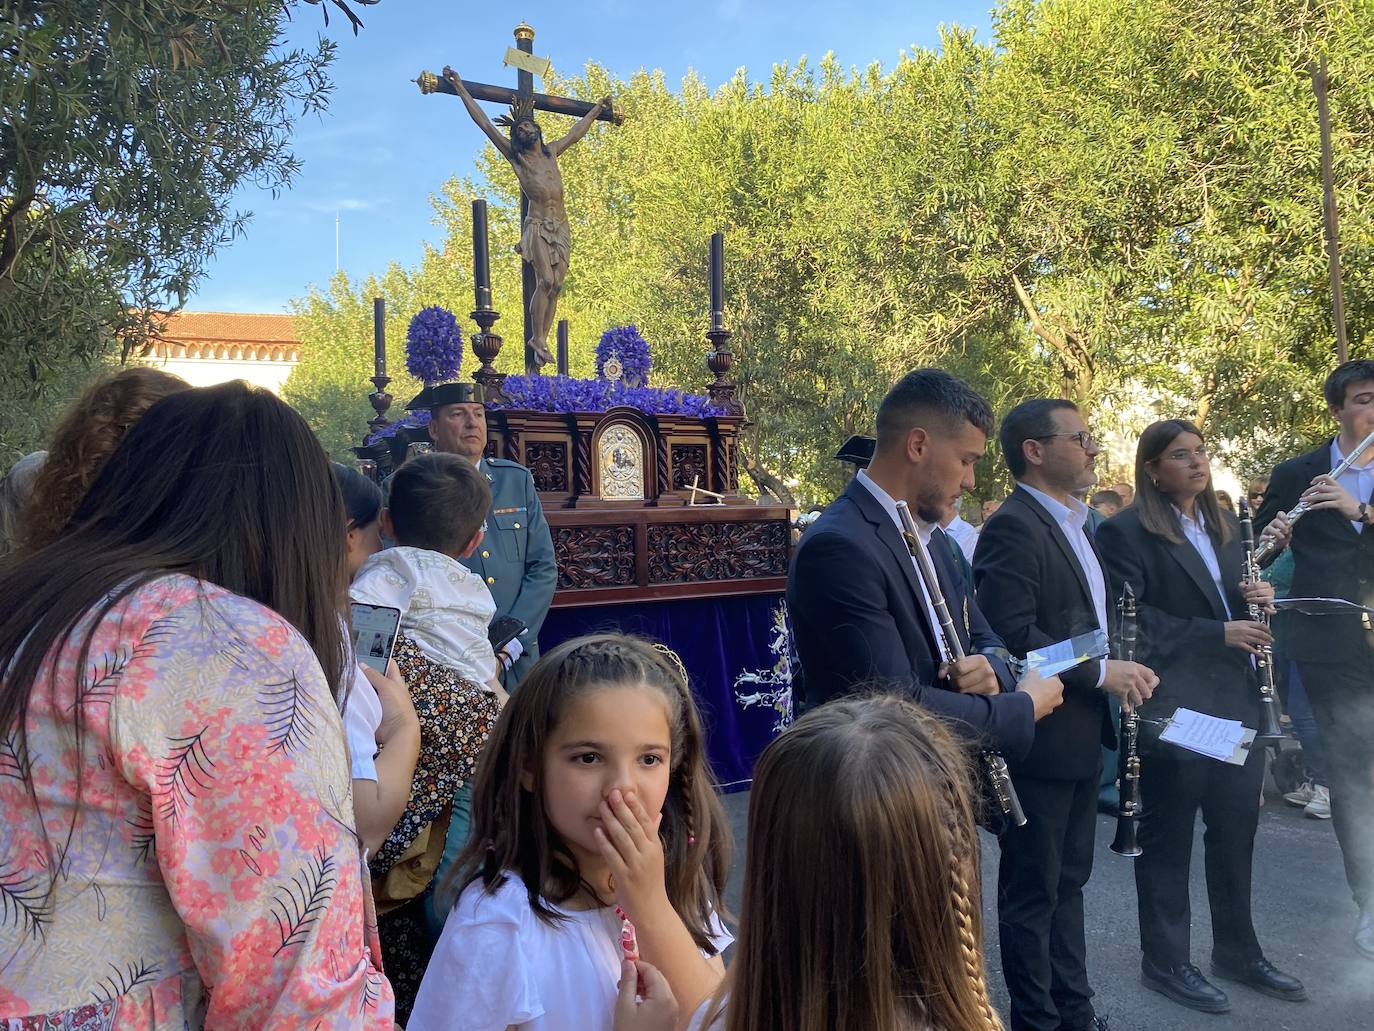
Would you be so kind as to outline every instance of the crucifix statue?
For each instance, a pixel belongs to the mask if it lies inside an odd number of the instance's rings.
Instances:
[[[515,31],[517,47],[507,50],[506,62],[518,68],[518,88],[514,90],[467,81],[446,66],[441,79],[425,72],[418,81],[423,92],[445,92],[459,97],[473,119],[513,168],[520,185],[522,230],[520,244],[525,315],[526,371],[532,374],[554,359],[547,342],[556,319],[556,306],[568,268],[571,234],[564,201],[564,188],[557,158],[587,133],[596,120],[621,121],[607,96],[595,104],[533,92],[533,75],[547,73],[549,62],[532,55],[533,29],[523,23]],[[581,117],[564,136],[547,144],[533,115],[536,110]],[[510,113],[496,122],[509,128],[509,138],[501,132],[478,104],[479,100],[510,104]]]

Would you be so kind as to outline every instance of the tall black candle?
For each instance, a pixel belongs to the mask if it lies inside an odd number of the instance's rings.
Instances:
[[[710,307],[713,314],[723,312],[723,233],[717,232],[711,236],[710,245]]]
[[[563,319],[558,322],[557,329],[557,337],[556,366],[558,374],[565,376],[569,374],[569,323],[567,319]]]
[[[386,376],[385,325],[385,299],[377,296],[374,300],[374,371],[376,376]]]
[[[487,203],[484,199],[475,199],[472,204],[473,248],[473,268],[475,295],[475,306],[479,309],[490,309],[492,300],[489,261]]]

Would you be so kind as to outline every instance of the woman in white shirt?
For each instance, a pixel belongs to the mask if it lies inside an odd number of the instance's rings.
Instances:
[[[343,715],[352,772],[355,816],[359,835],[368,852],[376,851],[399,820],[408,799],[420,746],[420,725],[408,691],[393,660],[386,677],[353,660],[350,664],[352,683],[343,699]],[[344,501],[348,574],[351,581],[368,558],[381,550],[380,527],[382,492],[374,483],[355,470],[335,462],[334,473]]]

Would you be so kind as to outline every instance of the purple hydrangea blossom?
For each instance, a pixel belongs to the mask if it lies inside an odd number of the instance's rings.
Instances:
[[[406,367],[410,374],[427,385],[452,380],[458,375],[463,355],[464,339],[456,317],[446,309],[436,305],[421,310],[412,319],[408,327]]]
[[[562,413],[603,412],[615,407],[630,407],[649,414],[707,417],[726,414],[725,409],[711,404],[709,398],[672,389],[627,386],[624,382],[602,379],[586,380],[563,376],[510,376],[504,381],[503,390],[508,400],[490,405],[493,409],[541,411]]]
[[[616,407],[631,407],[647,414],[704,418],[729,414],[724,407],[713,405],[708,397],[672,389],[626,386],[623,382],[600,379],[588,380],[562,376],[508,376],[502,385],[507,401],[489,404],[491,410],[517,410],[562,413],[600,413]],[[426,410],[411,413],[368,436],[365,443],[370,444],[393,438],[404,428],[419,428],[427,425],[431,414]]]
[[[633,386],[644,387],[648,385],[652,362],[650,346],[634,325],[608,329],[602,336],[595,350],[595,373],[600,378],[605,378],[604,366],[613,357],[621,364],[623,380]]]
[[[392,422],[367,436],[364,441],[364,445],[370,445],[380,441],[393,439],[403,429],[412,428],[416,429],[427,426],[432,415],[428,409],[414,412],[408,413],[403,417]]]

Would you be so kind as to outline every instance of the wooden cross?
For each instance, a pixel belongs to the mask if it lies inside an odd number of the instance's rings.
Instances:
[[[725,503],[723,495],[698,486],[699,476],[694,476],[690,489],[689,507],[698,505],[697,498],[697,494],[703,494],[715,499],[711,504],[721,505]]]
[[[513,89],[462,79],[463,84],[473,99],[512,106],[518,101],[528,102],[535,110],[577,117],[586,116],[596,105],[575,99],[534,92],[533,82],[536,69],[548,69],[549,61],[533,56],[534,29],[523,22],[514,29],[516,48],[507,51],[506,64],[517,67],[517,88]],[[535,287],[534,267],[522,258],[522,283],[524,326],[524,340],[529,341],[532,327],[531,303]],[[456,90],[440,76],[424,70],[416,80],[423,94],[443,93],[457,97]],[[597,118],[619,125],[623,123],[623,115],[612,109],[606,109]],[[537,371],[538,366],[533,351],[526,343],[525,360],[527,372]],[[528,212],[528,200],[522,188],[520,199],[520,221],[523,226]]]

